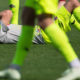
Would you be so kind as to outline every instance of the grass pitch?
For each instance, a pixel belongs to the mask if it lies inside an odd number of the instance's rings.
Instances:
[[[64,56],[61,56],[59,52],[51,45],[50,44],[42,45],[35,45],[33,44],[30,51],[27,55],[26,59],[23,66],[22,67],[21,72],[22,76],[22,80],[56,80],[56,78],[60,77],[61,73],[66,69],[68,65],[67,64],[63,57]],[[16,44],[0,44],[0,70],[4,69],[4,68],[8,67],[11,62],[15,52],[16,48]],[[72,31],[67,33],[69,37],[70,41],[72,45],[79,57],[80,57],[80,32],[76,30],[76,29],[72,27]],[[0,11],[6,9],[8,9],[8,4],[7,0],[1,0],[0,3]],[[23,4],[20,5],[20,15],[21,17],[22,6],[23,8],[24,0],[20,0],[21,4],[22,2]],[[0,79],[0,80],[4,80],[5,79]],[[21,22],[19,19],[19,23]]]

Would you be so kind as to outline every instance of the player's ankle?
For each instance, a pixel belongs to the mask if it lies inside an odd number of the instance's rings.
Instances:
[[[20,71],[20,66],[16,64],[12,64],[8,67],[14,69],[15,69],[19,71]]]
[[[70,67],[73,68],[80,68],[80,60],[77,58],[75,59],[69,63]]]

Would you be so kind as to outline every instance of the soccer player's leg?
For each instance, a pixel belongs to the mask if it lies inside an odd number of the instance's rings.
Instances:
[[[62,78],[59,78],[58,80],[74,80],[74,79],[80,79],[80,75],[79,74],[80,74],[80,62],[78,58],[74,60],[70,64],[70,65],[74,66],[73,68],[67,71],[66,71],[66,74],[64,73],[64,74]],[[71,3],[69,2],[65,6],[69,12],[72,12],[74,8],[73,8],[74,4],[71,5]],[[78,66],[75,66],[76,64],[78,64]],[[73,19],[74,19],[74,16],[73,16]],[[74,2],[74,0],[73,1]],[[78,62],[78,63],[77,63]],[[74,75],[74,76],[73,75]],[[72,76],[73,76],[73,77]]]
[[[18,18],[19,14],[18,16],[19,12],[19,0],[9,0],[9,5],[11,12],[12,10],[13,16],[11,20],[11,24],[18,24]]]
[[[80,31],[80,21],[79,23],[75,17],[74,18],[74,13],[71,17],[70,21],[70,25],[71,25]],[[60,0],[58,7],[60,8],[61,6],[65,4],[66,1],[64,0]],[[75,1],[76,5],[78,4],[77,1],[78,0]],[[73,2],[73,1],[72,0],[72,2]],[[69,2],[69,4],[70,4],[70,3]]]
[[[43,17],[41,21],[39,20],[40,21],[40,25],[41,25],[45,32],[48,36],[52,42],[52,43],[55,47],[59,49],[64,56],[68,63],[69,62],[70,63],[72,61],[77,58],[77,57],[73,49],[70,44],[68,39],[65,33],[59,26],[59,25],[53,22],[52,17],[51,18],[49,14],[49,17],[47,14],[47,19],[44,15],[45,19]],[[47,24],[47,28],[46,26]],[[64,38],[64,42],[63,40]],[[43,16],[43,15],[42,14],[42,16]],[[42,26],[43,25],[45,26]],[[72,55],[73,55],[73,56],[72,57]],[[70,57],[71,57],[71,58],[70,59]]]
[[[16,56],[15,56],[12,64],[17,64],[21,66],[22,65],[24,60],[26,56],[26,52],[28,52],[30,48],[32,42],[33,32],[34,27],[32,26],[34,26],[35,16],[35,12],[33,8],[25,7],[24,8],[22,16],[22,22],[23,26],[22,27],[22,31],[21,36],[19,40],[18,45],[16,52]],[[21,51],[20,52],[20,50],[21,50]]]
[[[78,30],[80,31],[80,22],[78,22],[78,21],[74,16],[73,14],[70,19],[70,25],[74,27]],[[66,1],[65,0],[61,0],[59,3],[59,7],[60,7],[65,4]],[[77,2],[76,5],[78,4]]]
[[[11,66],[9,67],[13,68],[16,67],[17,64],[18,68],[23,65],[23,63],[28,51],[29,51],[30,47],[32,43],[33,31],[35,30],[33,29],[35,17],[35,13],[34,9],[26,7],[25,7],[23,11],[22,19],[22,23],[23,23],[21,37],[20,36],[19,41],[17,47],[16,54],[13,60],[13,62]],[[26,18],[25,19],[25,17],[26,17]]]
[[[80,5],[79,0],[69,0],[68,2],[68,6],[66,6],[69,12],[70,10],[71,14],[72,12],[74,16],[80,23],[80,15],[79,17],[80,11]]]
[[[80,16],[79,15],[80,11],[79,13],[80,9],[79,5],[80,7],[80,5],[78,1],[79,0],[69,0],[68,2],[68,6],[66,6],[69,12],[70,10],[70,12],[74,14],[72,15],[70,20],[70,24],[79,30],[80,30],[80,25],[79,18]],[[72,5],[71,6],[71,4],[72,4]],[[73,11],[73,9],[74,9],[74,10]]]
[[[45,32],[48,36],[52,42],[52,43],[62,54],[66,60],[69,64],[71,68],[70,70],[73,70],[69,72],[71,73],[68,73],[68,78],[67,75],[64,77],[64,80],[66,80],[67,77],[67,80],[72,80],[80,77],[80,75],[75,75],[78,74],[80,73],[80,62],[77,56],[70,43],[64,31],[60,28],[58,24],[54,23],[52,19],[52,16],[48,14],[43,15],[45,14],[38,16],[40,24],[40,25],[42,28],[42,30],[43,28]],[[69,12],[64,8],[66,7],[63,8],[62,6],[62,9],[59,9],[65,11],[65,13],[59,14],[62,18],[62,14],[63,15],[68,15],[66,16],[68,17],[64,16],[63,17],[65,20],[66,22],[66,19],[70,19],[69,16],[70,18]],[[75,76],[76,77],[72,77],[74,74]]]
[[[76,0],[77,2],[78,3],[74,5],[77,7],[74,8],[73,13],[73,14],[76,19],[76,21],[77,19],[79,23],[80,21],[80,2],[79,4],[78,0]]]
[[[44,30],[41,29],[42,36],[46,44],[47,43],[51,43],[51,41],[45,33]],[[59,8],[65,4],[67,2],[64,0],[59,0],[58,7]],[[56,19],[54,18],[53,16],[54,20]]]
[[[13,59],[13,61],[9,68],[10,69],[5,70],[1,72],[0,73],[0,77],[4,77],[9,76],[7,77],[12,79],[10,80],[14,79],[15,80],[20,80],[21,78],[20,73],[18,71],[23,64],[24,62],[24,60],[29,50],[32,43],[33,32],[34,28],[33,25],[34,27],[35,17],[35,10],[33,9],[34,8],[29,5],[33,5],[31,2],[34,0],[27,0],[27,2],[26,6],[24,7],[22,15],[22,24],[23,24],[22,28],[21,37],[20,35],[19,41],[17,45],[17,48],[15,56]],[[27,7],[27,4],[30,6],[31,7]],[[30,4],[28,1],[31,1]]]

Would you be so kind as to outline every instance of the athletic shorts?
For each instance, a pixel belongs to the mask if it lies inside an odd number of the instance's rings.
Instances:
[[[37,15],[48,13],[46,14],[53,14],[53,16],[56,12],[58,8],[58,0],[26,0],[25,6],[29,7],[34,9]]]

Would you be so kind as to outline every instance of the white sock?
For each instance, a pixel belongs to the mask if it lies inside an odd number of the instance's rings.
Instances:
[[[80,61],[77,57],[76,59],[69,63],[70,67],[74,68],[79,67],[80,67]]]

